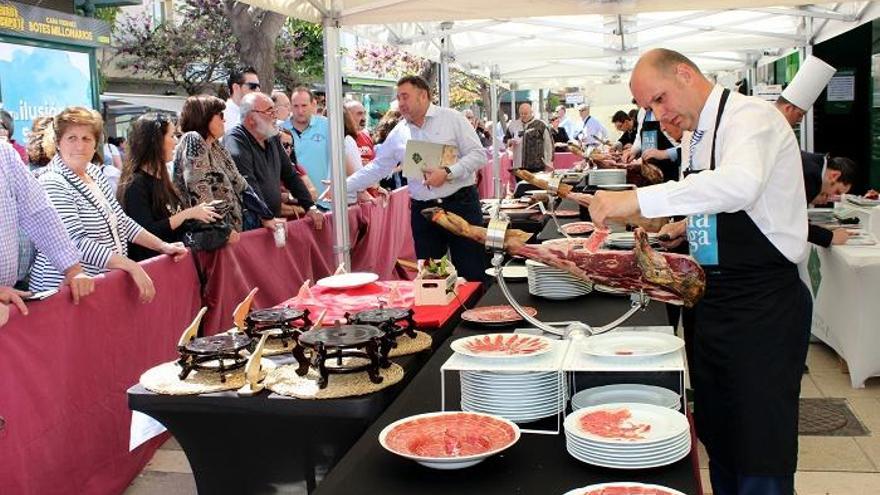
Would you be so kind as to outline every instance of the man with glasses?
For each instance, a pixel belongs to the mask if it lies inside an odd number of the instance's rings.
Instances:
[[[247,67],[242,69],[231,71],[227,83],[230,97],[226,101],[226,106],[223,113],[225,132],[228,134],[241,120],[241,114],[239,106],[244,96],[254,92],[259,92],[261,86],[259,80],[256,70],[251,67]]]
[[[300,214],[304,213],[312,219],[316,230],[321,230],[323,223],[323,215],[314,207],[314,203],[308,190],[294,170],[289,157],[278,136],[279,132],[275,124],[276,110],[269,96],[257,92],[243,96],[240,106],[242,121],[227,134],[224,143],[231,155],[240,173],[260,196],[276,217],[282,217],[282,203],[296,205],[300,210],[295,210]],[[270,219],[263,222],[264,227],[271,228],[280,220]],[[282,182],[289,192],[282,195],[281,190]]]

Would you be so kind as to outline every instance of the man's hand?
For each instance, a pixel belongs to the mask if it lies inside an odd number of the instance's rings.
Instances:
[[[81,298],[85,297],[94,292],[94,279],[83,272],[80,264],[78,263],[65,272],[65,279],[62,285],[68,285],[71,290],[71,294],[74,304],[78,304]]]
[[[431,167],[433,168],[426,169],[424,173],[425,178],[423,183],[428,186],[436,188],[442,186],[446,182],[448,175],[446,171],[442,168],[438,167]]]
[[[640,213],[638,198],[635,190],[631,190],[619,192],[598,191],[594,196],[590,203],[589,210],[591,218],[595,225],[599,228],[605,228],[605,222],[609,219],[624,219],[636,216]]]
[[[25,297],[29,297],[32,293],[24,291],[20,291],[10,287],[0,287],[0,303],[7,304],[14,304],[24,316],[28,314],[28,309],[22,298]]]
[[[843,228],[838,228],[833,231],[833,233],[831,245],[844,245],[849,239],[851,235],[850,230]]]
[[[323,213],[316,209],[310,209],[306,212],[306,216],[312,220],[314,228],[317,232],[323,229],[324,217]]]
[[[628,163],[632,162],[635,157],[635,153],[631,146],[630,148],[623,151],[622,156],[622,160],[624,163]]]
[[[10,311],[9,310],[8,306],[5,304],[0,304],[0,327],[2,327],[8,320]]]
[[[655,149],[650,149],[643,152],[641,157],[643,162],[648,162],[646,161],[650,159],[661,160],[666,160],[669,158],[668,154],[665,150],[663,151]]]
[[[665,248],[669,249],[677,247],[686,240],[686,220],[669,223],[660,228],[658,233],[661,238],[668,238],[668,240],[660,240],[660,245]]]
[[[177,262],[181,260],[188,252],[185,246],[180,242],[176,242],[172,243],[163,243],[160,250],[161,254],[166,254],[172,256],[174,261]]]

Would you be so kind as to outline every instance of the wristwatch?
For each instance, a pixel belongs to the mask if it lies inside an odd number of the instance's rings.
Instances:
[[[452,172],[450,168],[447,166],[443,166],[442,168],[447,174],[447,181],[451,176]]]

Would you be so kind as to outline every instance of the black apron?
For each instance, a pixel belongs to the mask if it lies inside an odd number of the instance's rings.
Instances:
[[[662,131],[660,124],[657,120],[647,121],[652,114],[649,109],[639,131],[641,138],[641,149],[643,152],[650,149],[666,150],[675,147]],[[667,159],[661,160],[653,159],[648,162],[658,167],[663,172],[663,181],[679,180],[679,165],[673,161]]]
[[[798,398],[808,342],[802,337],[810,326],[812,301],[808,290],[799,277],[796,265],[788,260],[767,238],[744,211],[711,215],[696,215],[688,218],[688,237],[692,254],[703,266],[707,279],[706,294],[696,306],[695,357],[691,372],[695,396],[695,416],[698,435],[705,445],[712,460],[741,475],[766,476],[786,476],[796,472],[797,457]],[[710,170],[715,168],[715,153],[717,129],[730,91],[725,89],[719,105],[711,149]]]

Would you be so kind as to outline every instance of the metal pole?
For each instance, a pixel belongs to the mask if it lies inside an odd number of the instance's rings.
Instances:
[[[443,107],[449,107],[450,93],[449,64],[452,58],[451,47],[451,39],[449,34],[444,34],[441,40],[440,69],[440,105]],[[452,28],[453,22],[443,22],[440,27],[443,32],[447,31]]]
[[[539,89],[538,107],[537,118],[544,120],[544,89],[542,88],[543,89]]]
[[[811,106],[806,113],[801,126],[802,133],[804,133],[805,141],[805,149],[810,152],[814,152],[814,117],[813,106]],[[805,19],[806,24],[807,40],[804,48],[805,58],[813,54],[813,39],[814,35],[813,26],[813,17],[809,17]]]
[[[494,184],[493,190],[495,198],[502,198],[502,190],[500,156],[497,128],[499,125],[499,116],[498,93],[497,80],[499,76],[499,71],[498,66],[494,66],[490,72],[490,113],[493,124],[491,129],[492,143],[493,182]]]
[[[340,33],[337,15],[337,1],[332,1],[331,6],[331,17],[322,18],[326,98],[326,106],[329,128],[328,144],[333,198],[332,204],[334,235],[334,252],[337,264],[344,262],[347,270],[351,270],[346,177],[344,154],[343,110],[342,101],[341,70]]]
[[[807,129],[806,131],[808,117],[805,115],[799,127],[799,134],[800,148],[803,150],[807,150]],[[799,58],[799,71],[803,65],[806,58],[806,47],[802,47],[798,50]],[[807,111],[807,115],[811,115],[811,109]]]

